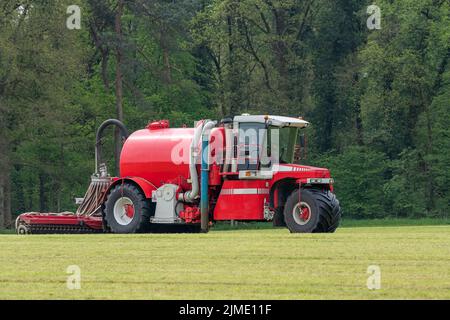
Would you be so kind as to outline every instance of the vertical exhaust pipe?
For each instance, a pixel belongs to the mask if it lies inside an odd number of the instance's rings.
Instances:
[[[180,193],[178,196],[178,200],[184,202],[195,202],[198,197],[199,191],[199,187],[197,169],[197,164],[198,156],[195,151],[202,136],[203,129],[206,121],[204,121],[196,127],[194,131],[194,135],[191,143],[189,157],[189,166],[191,185],[191,190],[184,193]]]
[[[215,121],[206,121],[202,131],[202,139],[201,162],[201,167],[200,192],[201,190],[200,199],[201,221],[201,231],[206,233],[209,229],[209,198],[208,196],[209,188],[209,140],[210,136],[209,133],[212,128],[214,128],[217,122]]]

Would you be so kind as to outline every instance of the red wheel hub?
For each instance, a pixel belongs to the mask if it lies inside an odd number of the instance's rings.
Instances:
[[[125,207],[125,212],[127,217],[132,218],[134,217],[134,206],[130,204],[126,204]]]
[[[305,221],[309,219],[310,215],[310,212],[308,207],[302,207],[301,210],[300,214],[300,218]]]

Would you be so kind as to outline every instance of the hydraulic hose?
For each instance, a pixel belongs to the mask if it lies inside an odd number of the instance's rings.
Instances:
[[[113,125],[119,128],[121,135],[123,139],[127,139],[129,137],[129,133],[125,125],[120,121],[116,119],[110,119],[105,121],[99,126],[99,127],[96,134],[95,155],[95,174],[98,175],[100,174],[100,166],[102,162],[102,147],[101,140],[103,136],[105,129],[112,125]]]

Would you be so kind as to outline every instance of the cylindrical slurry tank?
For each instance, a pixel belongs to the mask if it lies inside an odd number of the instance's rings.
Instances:
[[[149,127],[139,130],[130,135],[124,144],[121,155],[120,166],[120,173],[121,177],[141,177],[159,187],[167,181],[172,181],[181,177],[185,179],[189,179],[189,153],[191,144],[194,134],[194,128],[170,128],[166,127],[158,128]]]

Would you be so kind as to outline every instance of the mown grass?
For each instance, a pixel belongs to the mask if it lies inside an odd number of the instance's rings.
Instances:
[[[339,229],[333,234],[291,234],[285,229],[268,229],[213,231],[207,234],[79,235],[32,235],[28,236],[0,235],[0,299],[181,299],[403,299],[407,298],[450,299],[450,226],[407,226],[403,227],[348,227]],[[67,275],[66,271],[69,264],[81,267],[81,290],[69,290],[66,285]],[[369,265],[378,265],[381,269],[381,290],[369,290],[366,285],[368,276],[367,269]]]
[[[406,218],[397,218],[375,219],[362,219],[358,220],[354,219],[344,219],[341,222],[339,228],[346,227],[366,227],[377,226],[375,227],[384,226],[417,226],[450,225],[450,218],[420,218],[416,219]],[[260,229],[273,229],[272,223],[268,222],[248,222],[240,221],[238,222],[234,222],[233,225],[229,222],[219,222],[215,224],[213,229],[218,231],[227,230],[237,230]],[[15,234],[15,229],[0,229],[0,234]]]
[[[419,219],[403,218],[369,219],[362,219],[358,220],[354,219],[344,219],[341,222],[339,228],[352,227],[381,227],[418,226],[448,225],[450,225],[450,218],[421,218]],[[273,228],[271,223],[263,222],[235,222],[232,226],[230,222],[221,222],[216,224],[214,228],[217,230],[232,230],[255,229],[271,229]]]

